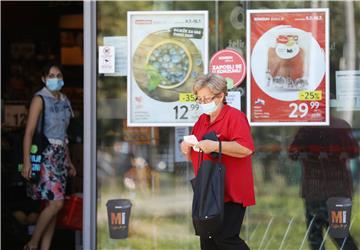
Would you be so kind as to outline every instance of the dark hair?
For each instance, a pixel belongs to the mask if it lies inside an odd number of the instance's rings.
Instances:
[[[56,62],[50,62],[43,66],[41,73],[41,76],[45,78],[47,77],[49,73],[51,68],[54,67],[58,68],[61,72],[63,74],[64,74],[62,65],[60,63]]]

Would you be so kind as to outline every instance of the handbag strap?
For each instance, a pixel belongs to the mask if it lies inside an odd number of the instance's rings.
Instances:
[[[200,169],[202,161],[203,161],[203,152],[201,149],[200,152],[198,154],[198,171]]]
[[[219,141],[219,153],[218,162],[221,163],[222,153],[222,144],[220,140]]]
[[[41,98],[42,102],[42,107],[43,107],[42,111],[41,126],[40,132],[43,134],[44,134],[44,130],[45,118],[45,103],[44,98],[40,95],[36,95],[39,96]]]

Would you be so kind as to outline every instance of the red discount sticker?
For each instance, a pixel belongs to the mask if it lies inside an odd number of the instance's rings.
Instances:
[[[209,72],[219,75],[225,78],[228,83],[232,81],[232,86],[228,86],[228,88],[236,87],[241,84],[245,77],[246,73],[246,67],[245,62],[243,58],[240,53],[235,50],[231,49],[225,49],[219,51],[213,55],[210,61]]]

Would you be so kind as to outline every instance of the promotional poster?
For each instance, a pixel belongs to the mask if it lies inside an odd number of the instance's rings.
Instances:
[[[248,65],[247,80],[247,113],[250,124],[257,126],[275,126],[282,125],[296,126],[303,125],[329,125],[329,45],[328,9],[277,9],[275,10],[247,10],[247,61]]]
[[[192,93],[192,87],[197,76],[203,73],[207,73],[208,65],[208,11],[152,11],[150,12],[128,12],[128,110],[128,126],[192,126],[200,114],[199,106],[194,101]]]

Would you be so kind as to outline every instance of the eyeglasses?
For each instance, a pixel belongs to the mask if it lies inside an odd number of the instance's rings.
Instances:
[[[218,93],[217,95],[215,95],[211,97],[201,97],[203,98],[197,97],[195,98],[195,102],[199,104],[204,104],[209,103],[217,97],[218,97]]]

